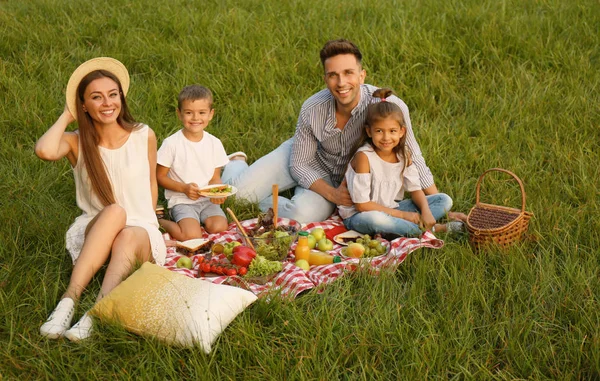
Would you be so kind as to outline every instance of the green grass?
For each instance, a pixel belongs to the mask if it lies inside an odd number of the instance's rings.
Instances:
[[[3,217],[0,234],[0,379],[600,379],[600,221],[600,109],[600,4],[595,0],[408,1],[182,1],[82,2],[49,0],[0,2],[0,209]],[[221,138],[228,152],[243,149],[252,161],[269,152],[293,134],[300,105],[310,95],[324,87],[318,53],[326,39],[351,38],[363,51],[368,83],[392,87],[409,106],[415,133],[439,188],[454,197],[456,209],[467,212],[474,203],[477,177],[490,167],[503,167],[516,173],[525,183],[528,210],[536,213],[529,230],[538,239],[504,252],[473,253],[464,239],[447,239],[444,249],[415,251],[397,270],[373,277],[360,273],[340,279],[320,293],[311,292],[293,301],[259,301],[239,316],[218,339],[210,356],[196,350],[174,348],[127,333],[118,327],[100,326],[94,340],[80,344],[43,340],[37,331],[66,287],[72,263],[64,248],[64,233],[77,214],[72,176],[67,161],[46,164],[33,155],[33,144],[62,112],[66,82],[77,64],[95,56],[112,56],[124,62],[133,77],[129,100],[135,118],[150,125],[161,140],[179,128],[175,117],[176,95],[185,84],[201,83],[214,90],[216,116],[209,131]],[[492,176],[483,183],[482,198],[491,203],[520,205],[520,192],[506,176]],[[254,217],[256,206],[235,205],[239,218]],[[81,304],[90,307],[100,281],[96,278]]]

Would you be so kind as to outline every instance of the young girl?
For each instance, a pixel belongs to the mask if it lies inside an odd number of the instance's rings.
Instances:
[[[354,206],[339,206],[339,212],[347,229],[354,230],[364,234],[387,233],[403,236],[413,236],[421,234],[421,228],[442,232],[451,229],[456,230],[461,222],[452,222],[450,226],[435,223],[445,216],[452,206],[452,200],[448,195],[441,193],[426,196],[421,188],[419,176],[416,166],[412,164],[409,149],[405,147],[406,135],[406,126],[402,111],[399,106],[385,99],[393,94],[390,89],[380,89],[373,92],[373,97],[381,98],[381,102],[374,103],[368,106],[364,132],[358,149],[348,166],[345,177]],[[411,192],[411,200],[402,200],[405,191]]]
[[[55,161],[65,157],[69,160],[74,172],[77,205],[83,212],[66,232],[66,245],[74,264],[68,287],[54,311],[40,329],[41,334],[50,338],[65,336],[71,340],[81,340],[90,336],[93,322],[87,313],[70,329],[76,303],[96,272],[109,261],[97,300],[105,296],[130,273],[135,262],[155,261],[160,264],[165,263],[166,249],[154,210],[157,201],[156,162],[156,136],[148,126],[136,123],[129,113],[125,98],[129,85],[129,75],[122,63],[111,58],[100,57],[86,62],[77,68],[70,78],[66,92],[66,106],[61,116],[38,141],[35,148],[36,155],[44,160]],[[78,122],[79,129],[73,132],[66,132],[66,127],[74,121]]]

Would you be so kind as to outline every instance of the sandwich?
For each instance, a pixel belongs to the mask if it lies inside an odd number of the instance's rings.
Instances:
[[[155,212],[157,218],[160,219],[164,219],[165,215],[165,213],[164,206],[160,205],[156,207]]]
[[[215,241],[200,238],[188,240],[181,242],[177,242],[176,247],[187,255],[194,255],[199,254],[211,252],[210,251]]]
[[[227,197],[232,194],[232,186],[225,184],[217,184],[209,186],[199,189],[199,195],[207,197]]]

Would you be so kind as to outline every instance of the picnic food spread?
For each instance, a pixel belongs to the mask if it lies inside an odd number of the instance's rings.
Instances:
[[[321,247],[322,251],[313,250],[309,247],[309,233],[305,231],[299,232],[300,224],[294,220],[278,219],[278,224],[274,225],[274,212],[270,209],[265,213],[259,215],[255,225],[247,229],[239,225],[246,233],[253,248],[236,241],[215,243],[211,241],[203,239],[192,240],[178,243],[176,247],[187,256],[191,253],[205,254],[196,258],[198,277],[225,276],[238,276],[247,281],[258,284],[264,284],[283,269],[283,263],[288,257],[292,244],[299,234],[300,238],[294,251],[297,266],[307,271],[312,267],[341,262],[341,257],[328,254],[326,250]],[[194,263],[181,259],[176,264],[176,268],[194,269]],[[313,233],[323,242],[332,242],[325,237],[324,229],[317,229]],[[312,235],[314,242],[310,246],[317,247],[316,240]]]
[[[333,249],[326,252],[311,251],[312,259],[334,262],[326,264],[314,263],[302,268],[295,265],[294,258],[295,245],[291,245],[287,258],[272,265],[277,270],[281,265],[281,270],[270,275],[259,277],[247,277],[248,268],[234,265],[222,251],[234,245],[240,246],[244,240],[232,223],[229,230],[223,232],[205,235],[205,238],[215,241],[210,253],[192,256],[193,268],[177,268],[176,263],[181,256],[175,246],[168,248],[167,261],[165,265],[168,269],[190,277],[198,278],[216,284],[223,284],[242,288],[250,291],[259,297],[267,297],[275,294],[281,297],[294,297],[303,292],[330,283],[343,276],[366,266],[375,271],[396,266],[404,261],[408,255],[416,249],[425,247],[435,249],[443,247],[444,243],[429,232],[425,232],[422,237],[408,238],[400,238],[389,241],[377,236],[372,238],[381,242],[387,249],[385,255],[365,258],[353,258],[341,254],[342,245],[336,244]],[[302,226],[303,230],[321,236],[325,236],[331,240],[335,236],[345,231],[343,223],[337,215],[326,221],[310,223]],[[258,218],[240,221],[246,231],[254,230]],[[279,219],[281,225],[292,224],[293,220]],[[336,255],[341,261],[337,262]]]
[[[229,284],[247,289],[256,293],[265,292],[270,289],[282,289],[286,293],[297,293],[336,278],[349,270],[356,269],[357,261],[367,258],[370,266],[375,267],[387,266],[403,260],[405,253],[398,258],[396,243],[396,253],[392,248],[392,244],[377,236],[373,237],[352,231],[346,231],[342,225],[325,229],[319,225],[309,224],[300,232],[301,226],[297,221],[281,218],[274,225],[274,213],[270,210],[253,220],[237,221],[231,231],[209,236],[217,243],[211,242],[210,251],[193,257],[191,270],[188,263],[182,262],[178,267],[175,259],[172,266],[179,271],[189,272],[190,275],[217,283]],[[413,245],[429,246],[428,242],[418,239]],[[297,236],[299,242],[294,245]],[[343,245],[338,243],[343,238]]]

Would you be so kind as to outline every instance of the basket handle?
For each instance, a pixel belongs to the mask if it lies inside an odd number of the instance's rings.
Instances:
[[[525,212],[526,195],[523,184],[519,177],[518,177],[512,172],[504,169],[498,168],[492,168],[485,171],[479,178],[477,182],[476,191],[476,204],[479,204],[480,200],[480,186],[484,176],[488,173],[493,171],[502,172],[507,174],[511,176],[516,180],[520,187],[522,199],[521,213]]]

